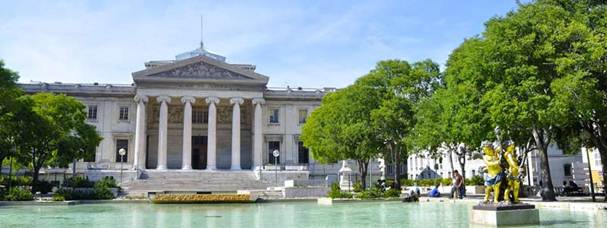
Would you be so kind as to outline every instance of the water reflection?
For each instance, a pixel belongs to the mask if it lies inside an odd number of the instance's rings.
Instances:
[[[0,207],[0,227],[30,227],[44,224],[43,228],[64,227],[176,227],[190,228],[207,227],[340,227],[384,227],[388,226],[425,227],[469,227],[468,215],[471,205],[446,203],[418,203],[380,202],[338,203],[331,206],[322,206],[312,202],[298,202],[296,203],[237,204],[207,205],[164,205],[142,204],[106,204],[66,206],[28,206]],[[607,215],[604,211],[592,212],[571,212],[567,210],[548,210],[540,209],[542,226],[551,227],[605,227],[605,219]]]

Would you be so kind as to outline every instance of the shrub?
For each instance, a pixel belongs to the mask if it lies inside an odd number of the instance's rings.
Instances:
[[[373,187],[369,189],[359,193],[357,196],[357,198],[365,199],[374,198],[380,198],[384,195],[380,188]]]
[[[63,184],[64,187],[81,188],[87,188],[94,187],[94,182],[90,181],[86,178],[84,177],[77,176],[75,177],[67,178]]]
[[[59,201],[62,200],[94,200],[109,199],[113,199],[114,196],[110,189],[105,187],[96,187],[91,190],[74,190],[67,188],[62,188],[56,191],[53,195],[53,200]]]
[[[32,182],[32,178],[29,176],[11,176],[10,178],[7,176],[0,176],[0,185],[9,186],[30,186]]]
[[[54,186],[54,185],[47,181],[39,181],[35,183],[34,186],[31,186],[36,190],[34,191],[40,192],[44,194],[45,194],[52,191],[52,189]]]
[[[53,201],[64,201],[66,200],[64,196],[62,195],[53,195],[52,198]]]
[[[24,201],[33,200],[33,194],[28,190],[23,188],[15,187],[10,189],[9,189],[7,194],[4,196],[5,200],[12,201]]]
[[[64,200],[72,200],[73,198],[73,191],[70,189],[65,188],[61,188],[59,189],[53,193],[53,200],[60,198],[61,198]]]
[[[401,179],[400,181],[401,185],[406,186],[413,186],[414,182],[413,184],[414,181],[410,179]]]
[[[110,176],[105,176],[94,184],[95,188],[116,188],[118,187],[114,178]]]
[[[152,200],[153,203],[242,203],[251,202],[250,195],[246,194],[160,194],[155,197]]]
[[[110,189],[106,187],[97,187],[97,185],[94,189],[93,194],[93,199],[99,199],[97,200],[106,199],[113,199],[114,197],[114,196]]]
[[[335,183],[331,185],[331,189],[328,194],[329,197],[332,198],[352,198],[352,194],[347,192],[343,192],[341,191],[338,183]]]
[[[450,178],[445,178],[441,180],[441,184],[444,186],[448,186],[452,185],[452,179]]]
[[[479,176],[476,175],[469,179],[466,179],[465,181],[466,185],[474,185],[478,186],[480,185],[484,185],[484,179],[480,176]]]
[[[415,183],[419,186],[434,186],[437,184],[441,184],[444,186],[448,186],[452,184],[452,179],[450,178],[437,178],[435,179],[420,179],[416,180],[406,179],[401,179],[401,185],[406,186],[414,186]]]
[[[400,190],[396,189],[389,189],[384,192],[384,197],[400,197],[400,192],[401,194]]]
[[[358,181],[357,182],[353,184],[353,191],[355,192],[359,192],[363,191],[363,189],[362,182]]]

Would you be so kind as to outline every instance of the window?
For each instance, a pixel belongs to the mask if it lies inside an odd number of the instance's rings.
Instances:
[[[305,147],[302,141],[299,141],[298,144],[298,163],[303,164],[308,164],[309,162],[309,152],[308,148]]]
[[[95,105],[91,105],[89,106],[88,107],[88,111],[87,118],[90,120],[96,120],[97,118],[97,106]]]
[[[270,114],[269,121],[271,123],[279,123],[279,111],[281,111],[277,108],[273,109],[272,109]]]
[[[278,158],[281,156],[275,158],[273,155],[273,151],[276,150],[280,150],[280,142],[278,141],[269,141],[268,144],[268,152],[269,158],[268,160],[270,164],[278,164],[280,163],[280,159]]]
[[[129,110],[128,106],[121,106],[119,110],[120,110],[119,113],[119,120],[128,120],[129,118]]]
[[[121,155],[119,154],[119,150],[123,148],[127,151],[127,153],[123,156],[122,162],[126,162],[128,160],[128,140],[124,139],[117,139],[116,142],[116,157],[115,161],[117,162],[121,162]]]
[[[572,174],[572,165],[570,164],[565,164],[563,165],[564,171],[564,176],[571,176]]]
[[[299,124],[303,124],[305,123],[307,118],[308,112],[306,109],[300,109],[299,112]]]
[[[192,122],[196,124],[208,123],[208,116],[207,112],[200,110],[193,110],[192,113]]]

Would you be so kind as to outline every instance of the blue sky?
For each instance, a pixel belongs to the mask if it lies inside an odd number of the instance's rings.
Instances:
[[[198,48],[200,40],[200,15],[204,14],[204,43],[208,50],[226,56],[229,63],[248,63],[257,65],[257,72],[270,77],[269,87],[345,87],[372,69],[377,61],[385,59],[400,59],[415,61],[429,58],[443,65],[451,51],[466,38],[479,34],[483,30],[485,21],[496,15],[502,15],[516,8],[515,0],[468,0],[464,1],[442,0],[396,0],[392,1],[8,1],[1,4],[0,13],[0,57],[8,67],[20,73],[20,81],[132,83],[131,73],[143,69],[144,61],[171,59],[177,54]]]

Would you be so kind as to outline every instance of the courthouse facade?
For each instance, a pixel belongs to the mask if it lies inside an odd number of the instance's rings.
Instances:
[[[299,139],[301,128],[310,114],[319,104],[325,93],[335,90],[331,88],[319,89],[288,88],[272,89],[267,88],[268,77],[255,72],[255,65],[227,63],[224,57],[200,49],[177,56],[175,60],[145,62],[145,69],[132,73],[134,83],[130,85],[62,83],[36,83],[20,84],[28,93],[45,92],[63,93],[77,98],[87,106],[88,122],[96,127],[103,139],[96,152],[95,161],[81,161],[78,166],[87,169],[116,169],[123,164],[124,168],[147,170],[254,170],[269,165],[277,164],[295,169],[307,169],[312,161],[310,153]],[[122,164],[118,151],[123,148],[127,151]],[[277,149],[280,154],[276,159],[271,153]]]

